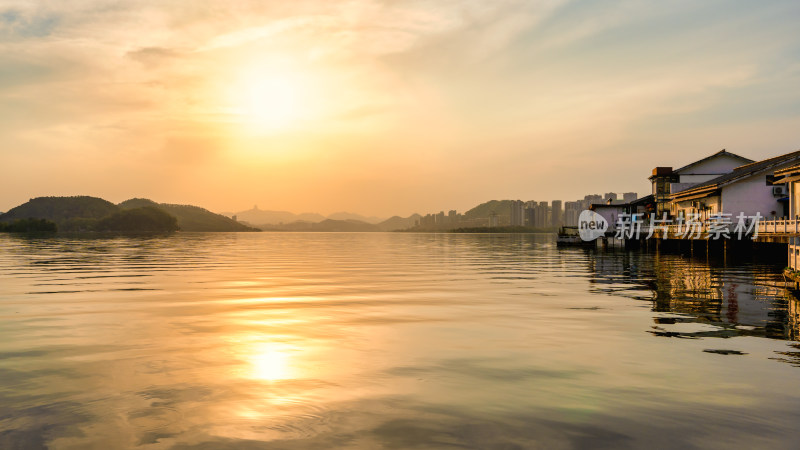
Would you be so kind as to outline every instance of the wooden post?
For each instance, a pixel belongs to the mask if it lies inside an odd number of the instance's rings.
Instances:
[[[727,244],[728,240],[726,238],[723,242],[723,264],[726,265],[727,261]]]

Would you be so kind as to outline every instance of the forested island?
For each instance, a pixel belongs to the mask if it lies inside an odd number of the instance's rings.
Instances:
[[[129,232],[166,233],[179,231],[260,231],[222,215],[213,213],[203,208],[189,205],[160,204],[148,199],[131,199],[116,205],[104,199],[87,196],[75,196],[73,197],[43,197],[35,198],[0,215],[0,232]]]

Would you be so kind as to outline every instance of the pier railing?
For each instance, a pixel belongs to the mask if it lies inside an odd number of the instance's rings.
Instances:
[[[778,219],[774,220],[761,220],[751,230],[749,222],[744,228],[744,230],[739,230],[736,223],[726,224],[714,224],[710,222],[699,222],[688,224],[680,224],[660,225],[656,227],[655,235],[662,237],[665,230],[670,237],[688,239],[708,239],[710,234],[736,236],[740,231],[744,234],[751,235],[757,229],[758,236],[770,237],[771,236],[795,236],[800,235],[800,220],[791,219]],[[650,225],[644,225],[641,230],[647,230]]]
[[[800,233],[800,221],[793,219],[780,219],[778,220],[764,220],[759,222],[758,229],[759,234],[769,234],[790,235],[794,235]]]

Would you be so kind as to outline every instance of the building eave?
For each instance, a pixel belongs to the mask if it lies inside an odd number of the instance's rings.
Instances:
[[[800,176],[800,165],[793,166],[778,170],[774,172],[775,178],[774,182],[789,182],[788,177]]]
[[[718,156],[728,156],[733,158],[738,159],[746,164],[754,163],[755,161],[727,151],[724,149],[720,151],[701,159],[674,170],[674,173],[678,174],[682,171]]]
[[[715,185],[711,185],[700,188],[694,189],[691,188],[683,191],[680,191],[670,196],[670,201],[677,202],[689,200],[697,198],[701,198],[710,196],[718,191],[723,186],[716,184]]]

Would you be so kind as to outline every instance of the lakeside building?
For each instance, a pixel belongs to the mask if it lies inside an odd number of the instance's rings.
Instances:
[[[607,234],[612,235],[616,234],[618,219],[621,214],[633,215],[636,214],[641,214],[641,220],[646,221],[651,213],[655,211],[654,195],[650,195],[624,203],[610,199],[604,203],[591,205],[589,209],[599,214],[607,221],[608,225]]]
[[[753,163],[754,161],[727,151],[723,150],[674,170],[670,167],[657,167],[653,169],[650,179],[656,207],[655,213],[660,217],[665,211],[670,215],[671,198],[672,194],[727,174],[743,165]]]
[[[694,185],[671,194],[671,215],[685,217],[690,214],[697,214],[701,220],[708,220],[710,216],[719,213],[729,213],[735,216],[743,212],[747,217],[759,214],[769,221],[790,216],[789,195],[783,183],[775,184],[775,172],[800,164],[800,150],[768,159],[739,166],[726,174]]]
[[[606,235],[614,235],[616,234],[618,219],[625,211],[624,205],[619,204],[615,204],[610,200],[604,203],[593,204],[588,208],[601,216],[606,220],[608,227],[606,230]]]
[[[789,197],[788,206],[788,217],[794,221],[793,226],[789,229],[795,233],[789,238],[788,247],[788,253],[789,267],[795,270],[798,269],[800,261],[800,237],[797,236],[798,224],[800,217],[800,165],[792,165],[792,166],[774,171],[773,187],[779,183],[785,186],[787,192]]]

